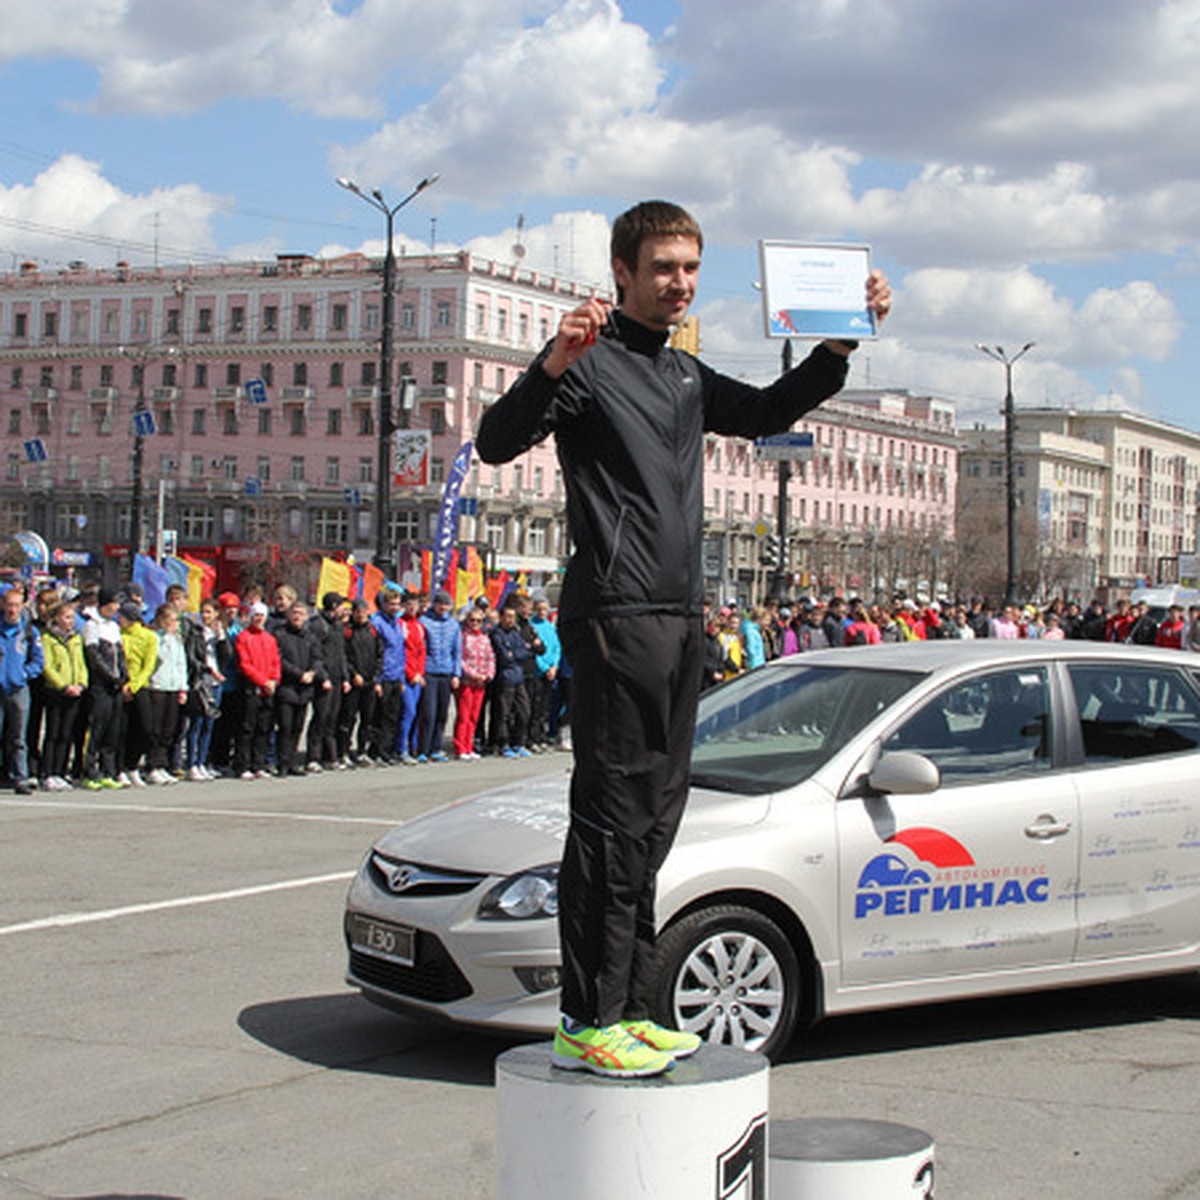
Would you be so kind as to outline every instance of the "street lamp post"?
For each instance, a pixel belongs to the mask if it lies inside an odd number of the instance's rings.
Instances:
[[[148,362],[161,358],[174,358],[177,353],[175,346],[164,349],[153,347],[140,348],[119,346],[119,353],[133,362],[137,380],[137,390],[132,419],[134,437],[131,464],[130,533],[130,559],[132,564],[144,550],[142,513],[144,486],[144,436],[139,416],[147,411],[145,384],[145,373]]]
[[[428,187],[436,183],[440,176],[435,174],[422,179],[398,204],[389,207],[379,187],[365,193],[353,180],[338,177],[337,183],[383,213],[385,219],[386,241],[383,277],[377,461],[376,510],[376,543],[374,564],[387,577],[393,576],[395,568],[389,534],[390,487],[392,472],[391,440],[394,431],[392,393],[395,284],[394,221],[396,214]],[[407,427],[407,411],[402,409],[400,427]]]
[[[1015,355],[1008,356],[1001,346],[991,347],[977,343],[977,349],[1004,366],[1006,378],[1006,391],[1004,408],[1005,430],[1006,529],[1007,541],[1005,604],[1016,604],[1017,568],[1017,500],[1015,470],[1015,412],[1012,385],[1012,369],[1015,363],[1036,344],[1028,341]]]
[[[785,459],[781,459],[777,464],[777,504],[776,521],[778,545],[778,560],[771,586],[772,595],[785,598],[789,590],[788,523],[787,519],[788,489],[791,477],[791,463]],[[793,347],[790,338],[784,340],[781,351],[781,369],[784,374],[793,368]]]

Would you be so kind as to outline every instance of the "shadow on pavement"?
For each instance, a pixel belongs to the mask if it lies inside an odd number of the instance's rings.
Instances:
[[[513,1046],[537,1039],[515,1035],[494,1035],[434,1022],[424,1022],[375,1007],[354,992],[276,1000],[243,1008],[237,1020],[241,1030],[261,1044],[296,1059],[332,1069],[489,1087],[494,1084],[494,1061],[498,1055]]]
[[[1001,1040],[1173,1019],[1194,1020],[1200,1017],[1200,973],[1192,973],[1126,982],[983,998],[831,1018],[799,1034],[782,1059],[783,1063],[825,1060],[973,1042]]]

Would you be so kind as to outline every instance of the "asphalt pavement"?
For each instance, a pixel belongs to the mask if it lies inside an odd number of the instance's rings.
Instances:
[[[344,985],[340,910],[349,878],[375,835],[437,803],[511,779],[568,768],[568,756],[333,773],[293,780],[231,781],[93,794],[0,798],[0,1197],[369,1198],[467,1198],[492,1196],[495,1160],[493,1063],[513,1040],[407,1019],[373,1007]],[[1200,978],[1195,974],[1142,983],[863,1015],[828,1022],[804,1036],[771,1075],[772,1117],[853,1116],[901,1122],[928,1131],[936,1141],[939,1198],[1200,1198]]]

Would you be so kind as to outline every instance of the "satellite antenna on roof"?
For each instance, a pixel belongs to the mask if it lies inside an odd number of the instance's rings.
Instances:
[[[517,224],[517,237],[516,241],[512,247],[511,251],[515,258],[519,260],[523,258],[526,253],[526,249],[523,243],[523,235],[525,218],[523,213],[518,215]]]

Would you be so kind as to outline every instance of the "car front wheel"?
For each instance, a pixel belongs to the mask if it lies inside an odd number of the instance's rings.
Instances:
[[[658,940],[657,1001],[661,1019],[713,1043],[733,1045],[776,1058],[788,1044],[799,1012],[801,977],[796,951],[776,923],[753,909],[738,905],[719,905],[693,912],[665,931]]]

